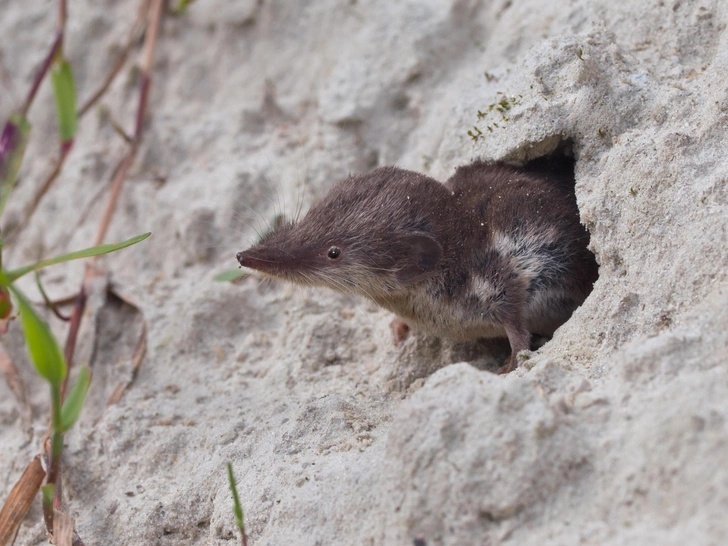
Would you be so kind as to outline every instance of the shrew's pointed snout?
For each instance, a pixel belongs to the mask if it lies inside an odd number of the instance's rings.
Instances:
[[[272,276],[285,279],[289,279],[298,272],[305,268],[305,263],[300,257],[288,251],[275,247],[261,245],[257,245],[236,254],[236,258],[240,265],[246,268],[256,270],[262,273]]]
[[[252,269],[266,273],[276,275],[277,270],[281,268],[282,264],[280,257],[275,252],[271,252],[271,249],[264,247],[253,247],[237,253],[236,258],[240,265],[247,268]]]
[[[263,258],[260,253],[250,249],[236,253],[236,258],[240,265],[240,266],[257,270],[266,270],[265,263],[270,261]]]

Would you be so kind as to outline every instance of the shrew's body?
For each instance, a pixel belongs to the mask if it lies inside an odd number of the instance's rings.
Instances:
[[[551,335],[587,297],[597,276],[597,263],[588,248],[589,234],[580,223],[570,175],[547,168],[518,168],[499,163],[476,162],[461,168],[444,184],[427,176],[393,167],[386,167],[341,181],[297,224],[284,224],[268,234],[255,246],[237,255],[240,264],[292,282],[323,286],[365,296],[395,313],[412,327],[456,340],[472,340],[485,337],[508,337],[513,353],[501,372],[514,370],[517,352],[529,348],[530,333]]]

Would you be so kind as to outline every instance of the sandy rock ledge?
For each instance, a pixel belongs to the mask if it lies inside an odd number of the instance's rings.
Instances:
[[[64,487],[68,507],[86,544],[223,545],[236,540],[224,463],[235,465],[252,545],[515,545],[728,544],[728,181],[728,4],[720,0],[571,0],[434,0],[395,2],[311,2],[206,0],[193,3],[187,16],[166,19],[157,55],[147,134],[109,236],[110,241],[153,230],[152,239],[104,261],[115,287],[138,303],[150,335],[147,357],[133,386],[118,404],[105,408],[107,395],[128,373],[140,315],[113,298],[97,302],[101,317],[78,350],[96,369],[90,399],[78,425],[66,438]],[[261,284],[252,277],[235,286],[212,283],[212,275],[235,265],[234,258],[276,214],[307,207],[340,177],[392,163],[443,179],[475,157],[520,162],[551,152],[567,142],[575,155],[577,199],[601,272],[592,294],[566,325],[507,378],[490,374],[498,360],[442,340],[411,338],[399,349],[391,345],[388,314],[363,301],[327,292]],[[73,228],[111,171],[123,145],[102,114],[84,118],[73,154],[17,246],[4,252],[3,259],[16,264],[88,245],[99,217]],[[135,14],[136,1],[72,1],[66,53],[74,65],[79,95],[88,97],[117,53]],[[0,113],[5,119],[27,86],[53,34],[55,11],[47,1],[3,2]],[[33,377],[16,327],[3,340],[30,389],[34,422],[26,428],[8,386],[0,380],[0,495],[3,499],[40,444],[48,415],[46,387]],[[52,96],[44,86],[31,113],[35,133],[8,218],[17,217],[46,171],[56,136]],[[115,112],[134,112],[136,99],[133,67],[128,67],[103,101]],[[53,298],[76,290],[83,266],[69,263],[43,278]],[[39,506],[34,506],[15,543],[20,546],[46,543]]]

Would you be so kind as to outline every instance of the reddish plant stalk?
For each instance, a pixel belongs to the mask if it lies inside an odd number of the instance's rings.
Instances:
[[[62,49],[63,37],[63,31],[62,28],[57,31],[55,39],[49,52],[43,62],[40,69],[36,75],[32,86],[21,111],[21,116],[26,117],[39,88],[53,61],[58,53]]]

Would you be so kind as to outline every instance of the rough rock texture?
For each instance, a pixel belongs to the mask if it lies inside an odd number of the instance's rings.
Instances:
[[[728,175],[728,4],[720,0],[571,0],[310,2],[209,0],[194,3],[187,16],[166,19],[157,56],[145,141],[108,237],[116,241],[149,229],[155,233],[147,242],[104,260],[114,286],[142,312],[115,297],[99,298],[80,353],[97,370],[81,423],[67,436],[64,464],[66,504],[87,544],[224,544],[236,539],[224,463],[234,462],[252,544],[495,544],[725,544],[728,540]],[[387,326],[391,316],[366,302],[327,292],[260,283],[252,277],[234,286],[210,281],[279,213],[303,209],[341,177],[389,162],[444,178],[474,157],[523,161],[549,152],[570,141],[576,160],[578,203],[601,269],[593,294],[552,339],[506,378],[490,374],[504,348],[496,342],[478,350],[431,338],[414,338],[394,349]],[[5,261],[16,264],[90,244],[100,212],[95,200],[124,145],[99,111],[84,118],[75,149],[62,175]],[[67,53],[74,65],[80,97],[89,96],[115,57],[134,17],[135,1],[72,2]],[[55,9],[49,2],[3,2],[0,113],[4,119],[24,94],[52,37]],[[34,422],[28,428],[8,387],[0,380],[0,494],[3,499],[40,444],[47,417],[47,390],[30,372],[16,327],[3,340],[30,387]],[[5,221],[13,222],[40,182],[56,144],[52,99],[46,85],[31,113],[35,131],[22,179]],[[119,403],[104,408],[112,388],[131,373],[129,361],[144,315],[150,346],[137,380]],[[136,100],[136,73],[128,66],[104,101],[130,127]],[[79,286],[81,263],[50,269],[43,278],[52,296],[65,296]],[[16,544],[41,544],[45,537],[37,504],[20,531]]]

